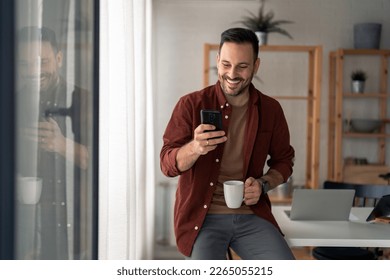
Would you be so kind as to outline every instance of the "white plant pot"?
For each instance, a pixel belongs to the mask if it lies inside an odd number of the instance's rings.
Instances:
[[[256,34],[259,41],[259,45],[267,45],[267,42],[268,34],[269,33],[265,32],[256,31],[255,34]]]
[[[352,80],[351,86],[352,90],[352,93],[363,93],[364,91],[365,85],[365,81],[362,81]]]

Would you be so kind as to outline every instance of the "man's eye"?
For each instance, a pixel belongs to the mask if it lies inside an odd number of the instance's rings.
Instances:
[[[224,64],[222,65],[226,68],[230,67],[230,65],[228,64]]]
[[[42,59],[41,61],[41,65],[44,65],[49,63],[49,59]]]

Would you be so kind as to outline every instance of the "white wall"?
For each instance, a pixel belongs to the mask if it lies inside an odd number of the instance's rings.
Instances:
[[[155,65],[154,71],[156,104],[155,104],[157,128],[156,135],[156,151],[160,152],[162,141],[162,135],[169,119],[173,108],[179,97],[185,94],[203,88],[203,43],[219,43],[220,33],[228,28],[242,25],[236,23],[249,10],[257,12],[259,5],[258,0],[208,0],[153,0],[154,20]],[[320,172],[320,184],[326,179],[327,173],[328,76],[328,56],[329,52],[338,48],[353,48],[353,24],[363,22],[377,22],[382,23],[382,35],[381,48],[390,48],[390,0],[268,0],[266,4],[266,11],[272,9],[275,13],[277,19],[291,20],[295,23],[283,26],[293,35],[294,40],[278,34],[270,34],[268,45],[323,45],[323,61],[321,113]],[[299,111],[297,107],[296,123],[300,123],[300,127],[290,126],[291,134],[302,128]],[[156,179],[161,182],[167,179],[160,173],[159,163],[156,162],[157,169]],[[297,150],[305,149],[305,141],[298,141],[295,145]],[[274,84],[282,83],[275,73]],[[267,87],[267,94],[272,95],[274,89]],[[302,168],[296,167],[295,172],[302,172]]]

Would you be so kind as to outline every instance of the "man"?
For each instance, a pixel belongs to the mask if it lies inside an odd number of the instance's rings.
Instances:
[[[68,242],[68,233],[78,228],[77,212],[73,206],[78,204],[82,174],[88,167],[89,154],[86,145],[87,141],[81,130],[88,128],[86,112],[88,112],[86,92],[74,86],[69,86],[59,74],[63,63],[63,55],[57,43],[55,34],[50,28],[24,27],[18,32],[18,73],[20,89],[18,93],[20,116],[19,124],[21,129],[18,148],[20,155],[17,170],[19,176],[34,176],[42,179],[42,192],[38,206],[20,205],[20,209],[29,210],[37,213],[34,220],[34,243],[18,249],[19,258],[50,259],[70,259],[69,251],[73,252],[73,258],[78,258],[77,242],[74,243],[75,247],[70,250]],[[72,122],[72,129],[67,126],[66,117],[70,117]],[[70,96],[72,105],[69,109],[68,100]],[[66,179],[71,173],[74,180]],[[66,205],[69,201],[74,204],[70,207]],[[69,198],[69,193],[75,194]],[[68,213],[73,213],[72,219]]]
[[[276,221],[272,215],[270,201],[266,192],[286,181],[292,172],[294,150],[291,146],[288,127],[280,104],[275,100],[263,94],[255,88],[251,82],[260,65],[257,36],[250,30],[239,28],[231,28],[222,33],[219,51],[217,56],[218,82],[214,85],[182,97],[176,105],[163,137],[164,141],[160,156],[161,171],[168,176],[180,176],[176,197],[174,219],[175,233],[179,251],[189,259],[225,259],[229,246],[243,259],[295,259],[282,235]],[[226,206],[223,195],[223,182],[234,179],[245,181],[243,205],[237,209],[231,209]],[[223,116],[223,130],[216,132],[214,126],[200,123],[200,109],[211,109],[221,111]],[[266,161],[269,167],[267,173],[262,174]]]

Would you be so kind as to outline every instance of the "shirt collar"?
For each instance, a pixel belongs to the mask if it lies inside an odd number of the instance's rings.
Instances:
[[[249,91],[250,95],[249,99],[248,104],[254,105],[258,105],[258,103],[260,100],[260,91],[258,91],[254,86],[252,82],[249,87]],[[217,99],[219,104],[227,105],[227,101],[224,92],[223,92],[219,81],[217,81],[216,86]]]

